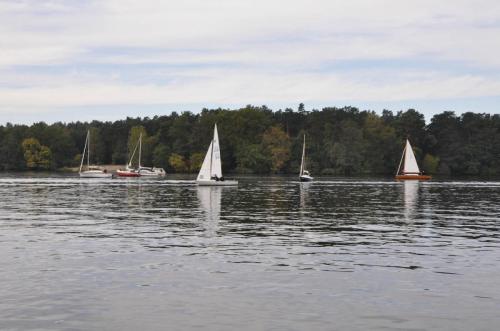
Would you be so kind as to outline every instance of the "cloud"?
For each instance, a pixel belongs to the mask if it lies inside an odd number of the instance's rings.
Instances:
[[[292,100],[327,103],[333,100],[386,101],[395,101],[419,99],[460,98],[488,96],[496,95],[500,89],[500,81],[491,80],[472,75],[456,76],[444,76],[438,73],[403,75],[392,74],[393,81],[386,82],[368,72],[358,72],[355,78],[350,73],[335,75],[319,73],[295,73],[271,76],[261,73],[256,73],[251,70],[233,70],[207,69],[203,70],[182,71],[183,75],[166,84],[124,84],[118,78],[100,82],[93,79],[73,80],[70,76],[64,85],[40,86],[25,88],[0,88],[0,104],[9,107],[69,107],[126,104],[142,105],[163,104],[186,104],[195,103],[238,104],[244,102],[259,104],[266,104],[270,99],[274,103],[288,103]]]
[[[299,100],[328,104],[340,100],[390,102],[397,100],[419,100],[500,96],[500,3],[492,0],[466,1],[423,1],[414,2],[389,0],[317,1],[291,0],[285,3],[275,0],[236,1],[232,0],[204,1],[105,0],[101,1],[26,0],[17,2],[0,0],[0,112],[17,108],[35,112],[51,107],[101,106],[123,104],[140,106],[146,104],[240,103],[285,104]]]

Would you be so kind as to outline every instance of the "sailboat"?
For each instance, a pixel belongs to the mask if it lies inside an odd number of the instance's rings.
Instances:
[[[224,186],[237,185],[239,182],[232,180],[225,180],[222,174],[221,159],[217,126],[215,123],[214,130],[214,135],[204,159],[203,163],[197,178],[197,184],[207,186]]]
[[[141,165],[142,149],[142,133],[140,133],[139,139],[135,147],[131,157],[127,165],[125,170],[117,170],[117,175],[123,177],[137,177],[146,176],[151,177],[153,176],[158,177],[162,177],[166,175],[166,174],[163,168],[149,167],[144,167]],[[132,167],[132,161],[138,148],[139,149],[138,162],[138,168],[136,169]]]
[[[308,170],[306,170],[305,165],[305,152],[306,148],[305,137],[305,133],[304,135],[303,148],[301,162],[300,170],[299,179],[301,182],[309,182],[313,180],[313,178],[310,174]]]
[[[117,176],[122,177],[139,177],[141,176],[139,172],[139,171],[132,167],[132,161],[134,157],[141,140],[139,139],[127,164],[125,168],[126,169],[118,169],[116,172]],[[140,165],[140,160],[139,163]]]
[[[425,175],[421,172],[419,168],[411,145],[409,139],[406,139],[406,145],[403,152],[398,168],[395,178],[398,180],[427,180],[431,179],[431,176]]]
[[[111,178],[112,174],[107,172],[107,170],[96,166],[90,166],[90,130],[88,130],[85,143],[84,150],[83,150],[81,162],[79,170],[79,174],[81,178]],[[84,161],[86,152],[87,154],[87,169],[83,171],[84,165]]]
[[[139,151],[138,168],[138,172],[140,176],[155,177],[163,177],[167,174],[166,173],[163,168],[149,167],[144,167],[141,165],[142,147],[142,132],[140,133],[139,142]]]

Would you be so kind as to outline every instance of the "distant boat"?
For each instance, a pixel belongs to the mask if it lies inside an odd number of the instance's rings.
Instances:
[[[90,166],[90,130],[88,130],[85,143],[84,149],[82,155],[81,164],[79,170],[79,174],[81,178],[111,178],[113,174],[106,172],[108,171],[97,166]],[[86,152],[87,154],[87,169],[83,171],[84,165],[84,161]]]
[[[138,168],[138,172],[140,176],[153,177],[163,177],[167,174],[166,173],[163,168],[149,167],[144,167],[141,165],[142,149],[142,133],[140,133],[139,142],[139,149]]]
[[[237,185],[239,182],[232,180],[225,180],[222,174],[221,160],[220,151],[219,140],[218,136],[217,125],[215,125],[213,138],[210,144],[199,173],[197,179],[197,184],[205,186],[222,186]]]
[[[305,157],[306,144],[305,141],[305,133],[304,135],[303,148],[302,153],[301,164],[300,169],[299,178],[301,182],[309,182],[313,180],[313,178],[310,174],[308,170],[306,170],[305,164],[306,166]]]
[[[134,157],[141,140],[139,139],[127,164],[125,168],[126,169],[118,169],[116,172],[117,176],[122,177],[139,177],[141,176],[138,170],[132,167],[132,161]],[[140,160],[139,163],[140,165]]]
[[[141,165],[142,151],[142,133],[140,133],[139,139],[135,147],[131,157],[125,169],[126,170],[120,170],[122,169],[117,170],[117,175],[121,177],[140,177],[144,176],[149,177],[165,177],[166,173],[163,168],[149,167],[144,167]],[[133,169],[132,165],[132,161],[136,152],[139,148],[138,163],[138,167]]]
[[[431,176],[425,175],[421,172],[419,168],[411,145],[408,138],[406,141],[406,145],[404,149],[395,178],[398,180],[427,180],[431,179]]]

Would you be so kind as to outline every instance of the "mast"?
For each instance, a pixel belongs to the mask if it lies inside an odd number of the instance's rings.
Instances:
[[[88,147],[87,149],[88,153],[87,166],[87,170],[90,170],[90,128],[88,131]]]
[[[304,133],[303,144],[303,148],[301,161],[300,174],[299,176],[302,176],[303,174],[303,173],[305,166],[305,135]]]
[[[141,162],[142,146],[142,132],[140,133],[139,142],[139,152],[138,167],[140,170],[141,166]]]
[[[404,155],[405,157],[406,146],[405,144],[405,148],[403,150],[399,165],[397,171],[396,175],[398,175],[400,173],[401,165],[403,161]]]
[[[80,174],[82,171],[83,165],[86,151],[87,147],[89,131],[88,130],[86,137],[84,148],[84,150],[82,154],[82,156],[79,172]]]
[[[128,164],[128,167],[132,167],[132,162],[136,152],[139,145],[139,141],[138,141],[135,146],[133,152],[130,157]]]
[[[210,156],[210,180],[212,177],[212,173],[213,157],[213,147],[215,139],[213,137],[212,142],[210,146],[211,147]]]

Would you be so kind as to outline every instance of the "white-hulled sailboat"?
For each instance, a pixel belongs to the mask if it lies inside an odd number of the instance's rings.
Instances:
[[[111,178],[112,174],[107,172],[107,170],[96,166],[90,166],[90,130],[88,130],[85,143],[84,149],[82,155],[81,164],[79,170],[79,174],[81,178]],[[83,171],[85,155],[87,152],[87,169]]]
[[[299,180],[302,182],[309,182],[313,180],[313,178],[310,174],[308,170],[306,170],[305,165],[306,164],[305,159],[305,152],[306,148],[305,137],[305,133],[304,135],[303,148],[301,162],[300,172],[299,176]]]
[[[197,184],[205,186],[224,186],[237,185],[239,182],[232,180],[225,180],[222,174],[221,159],[217,126],[215,123],[214,130],[214,134],[201,168],[197,178]]]
[[[406,145],[403,152],[398,168],[395,178],[398,180],[427,180],[431,179],[431,176],[425,175],[421,172],[419,168],[411,145],[408,138],[406,140]]]
[[[135,147],[131,157],[125,169],[126,170],[117,170],[117,175],[121,177],[143,177],[141,176],[150,177],[165,177],[166,173],[163,168],[149,167],[144,167],[141,165],[142,149],[142,133],[140,133],[139,139]],[[138,147],[139,151],[138,160],[138,165],[137,169],[132,167],[132,162]]]
[[[140,176],[151,177],[162,177],[166,176],[166,173],[163,168],[149,167],[145,167],[141,165],[142,149],[142,132],[140,133],[139,144],[139,153],[138,168],[138,172]]]

